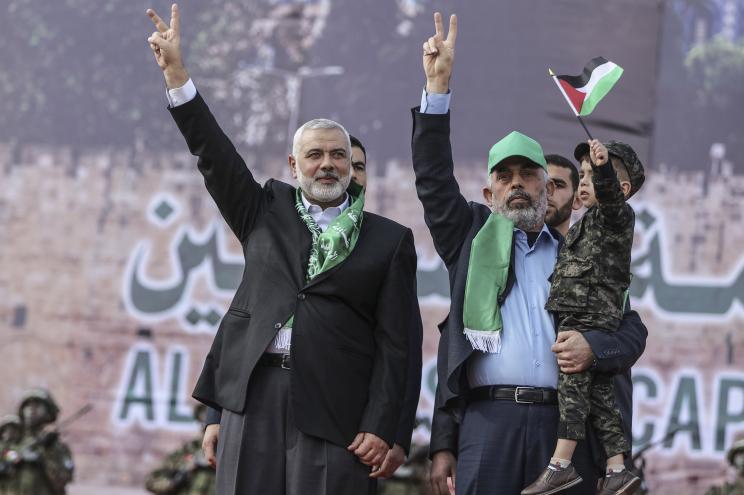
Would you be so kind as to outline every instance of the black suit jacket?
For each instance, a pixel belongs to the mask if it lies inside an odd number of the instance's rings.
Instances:
[[[398,426],[405,392],[411,328],[421,324],[416,301],[416,259],[412,231],[388,219],[365,212],[356,248],[345,261],[308,282],[304,281],[312,235],[295,210],[295,187],[272,179],[260,187],[198,94],[192,101],[169,110],[197,160],[207,188],[223,216],[243,247],[246,269],[236,293],[214,339],[192,396],[213,408],[243,412],[248,382],[257,361],[282,325],[294,314],[290,398],[298,430],[346,447],[360,431],[370,432],[393,444]]]
[[[414,107],[412,146],[417,193],[424,207],[425,220],[433,238],[436,249],[448,269],[451,293],[450,315],[440,326],[441,333],[438,352],[438,382],[430,448],[431,455],[440,450],[449,450],[457,455],[458,423],[464,408],[464,393],[468,390],[464,364],[473,352],[472,347],[463,336],[463,308],[466,279],[472,241],[492,212],[485,205],[466,201],[460,192],[453,171],[454,167],[450,141],[449,115],[423,114]],[[626,436],[630,437],[632,413],[632,386],[629,369],[644,351],[647,332],[637,313],[627,310],[619,331],[612,333],[593,331],[583,333],[597,358],[597,369],[601,372],[614,373],[616,399],[623,418]],[[604,465],[604,455],[589,427],[589,444],[597,465]],[[513,259],[509,279],[513,282]]]

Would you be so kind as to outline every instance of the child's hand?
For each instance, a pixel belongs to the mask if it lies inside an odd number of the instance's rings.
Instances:
[[[607,163],[608,159],[608,152],[606,148],[602,143],[595,139],[588,141],[590,149],[590,156],[592,163],[597,166],[601,166]]]

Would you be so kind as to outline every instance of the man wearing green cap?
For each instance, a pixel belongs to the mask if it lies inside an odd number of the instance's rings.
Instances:
[[[425,43],[423,61],[427,81],[420,108],[412,110],[414,123],[412,147],[417,192],[436,248],[450,273],[451,312],[442,325],[438,356],[438,384],[431,439],[433,494],[447,494],[447,477],[453,478],[458,495],[477,493],[517,494],[538,476],[553,452],[559,419],[556,388],[559,370],[571,374],[594,366],[601,372],[619,374],[616,392],[623,411],[626,432],[629,436],[632,389],[628,370],[645,348],[646,330],[636,313],[626,310],[618,332],[562,332],[556,343],[556,319],[545,307],[562,235],[544,225],[548,197],[552,192],[543,152],[538,143],[520,132],[511,133],[491,147],[487,165],[488,181],[482,192],[487,205],[467,201],[461,194],[455,178],[449,134],[449,86],[458,22],[453,15],[446,39],[439,14],[435,14],[436,34]],[[579,443],[573,463],[586,482],[565,493],[594,493],[593,483],[605,462],[589,428],[587,440]]]

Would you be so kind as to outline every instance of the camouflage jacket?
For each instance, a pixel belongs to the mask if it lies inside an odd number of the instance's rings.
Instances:
[[[35,444],[36,438],[31,436],[24,436],[14,456],[14,465],[10,475],[1,486],[4,491],[0,491],[0,495],[62,495],[66,492],[65,487],[73,479],[74,466],[70,450],[67,446],[57,438],[47,445]]]
[[[583,217],[570,228],[558,256],[546,309],[562,313],[588,313],[599,314],[617,319],[618,325],[622,317],[623,299],[630,282],[630,263],[634,229],[634,211],[625,201],[620,185],[612,165],[609,163],[601,167],[593,167],[593,181],[597,203],[587,211]]]
[[[207,463],[202,452],[200,439],[196,439],[185,444],[166,458],[161,465],[148,476],[145,483],[147,490],[158,495],[213,495],[215,491],[215,472]]]

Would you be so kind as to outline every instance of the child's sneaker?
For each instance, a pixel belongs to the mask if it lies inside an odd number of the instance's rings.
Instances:
[[[561,468],[559,464],[550,464],[541,474],[536,481],[521,491],[521,495],[548,495],[553,494],[580,483],[582,479],[572,464],[565,468]]]
[[[626,469],[618,472],[614,471],[607,474],[604,478],[600,480],[598,487],[597,495],[632,495],[641,486],[641,480]]]

